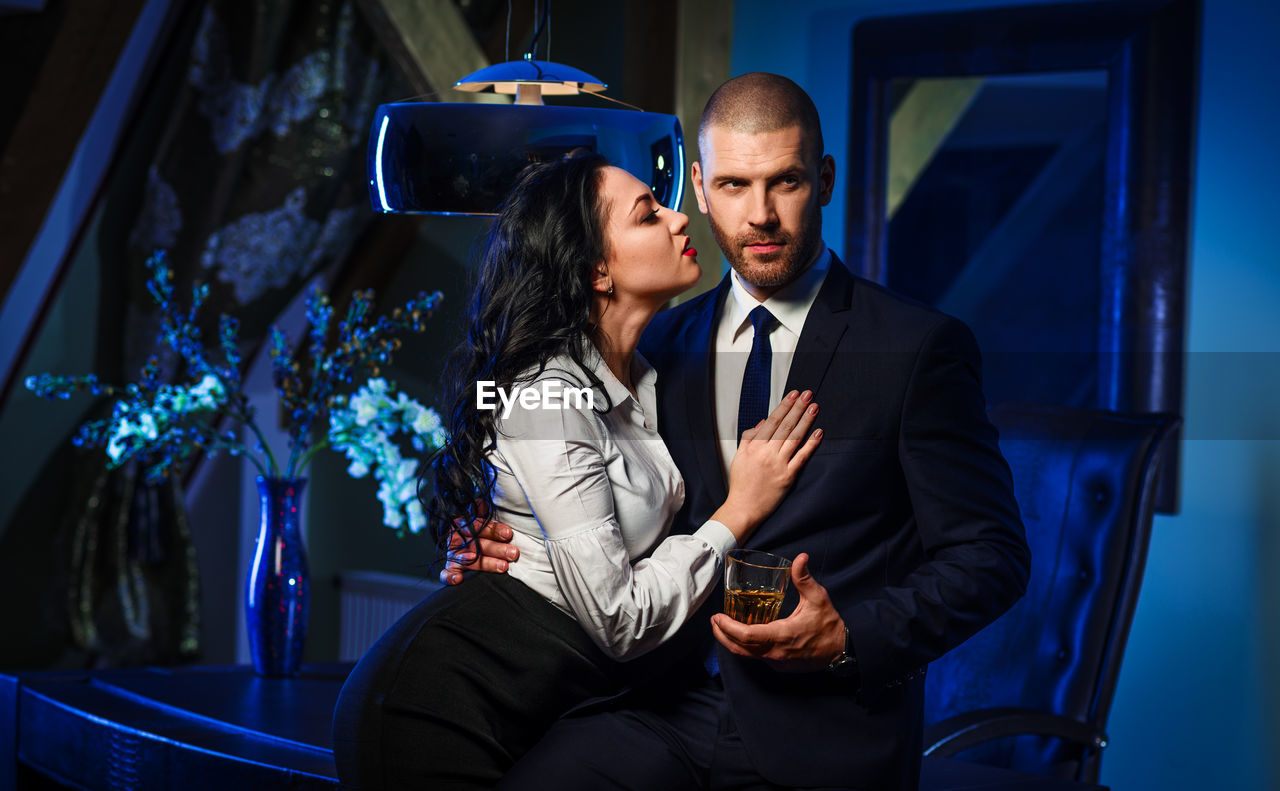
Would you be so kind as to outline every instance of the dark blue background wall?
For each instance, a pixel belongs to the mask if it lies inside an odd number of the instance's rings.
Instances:
[[[1181,515],[1156,519],[1147,573],[1110,721],[1111,744],[1104,759],[1102,780],[1116,789],[1280,789],[1280,627],[1280,373],[1280,259],[1275,216],[1280,212],[1280,118],[1274,89],[1280,75],[1280,6],[1271,2],[1205,0],[1192,224]],[[819,0],[781,4],[764,0],[737,0],[734,18],[732,72],[766,70],[787,74],[806,88],[818,103],[829,148],[842,169],[848,132],[851,28],[866,17],[1003,5],[1008,3]],[[825,237],[834,250],[844,251],[844,181],[838,177],[836,197],[826,211]]]

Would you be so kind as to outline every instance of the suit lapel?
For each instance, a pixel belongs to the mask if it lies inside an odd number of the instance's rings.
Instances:
[[[727,484],[721,463],[713,416],[714,385],[713,378],[714,352],[714,332],[729,283],[728,275],[721,282],[714,295],[686,326],[681,346],[685,352],[679,356],[683,376],[688,436],[700,478],[712,502],[721,503],[727,495]],[[833,358],[834,353],[845,331],[854,281],[841,261],[833,255],[829,271],[805,322],[788,377],[786,390],[805,389],[818,390]]]
[[[721,282],[714,296],[688,326],[685,346],[687,353],[682,359],[686,369],[686,390],[689,439],[696,459],[700,476],[713,502],[722,502],[727,495],[727,484],[721,463],[713,415],[714,386],[712,375],[714,360],[714,331],[725,293],[729,287],[729,280],[727,275]]]
[[[818,392],[840,340],[848,328],[848,312],[851,302],[854,281],[841,261],[833,254],[828,273],[805,322],[789,372],[785,392],[807,389]]]

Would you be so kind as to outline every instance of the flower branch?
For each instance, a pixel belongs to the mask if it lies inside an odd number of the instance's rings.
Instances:
[[[258,426],[255,411],[244,391],[238,319],[224,314],[219,317],[217,344],[206,347],[198,318],[210,291],[202,282],[192,286],[190,306],[184,310],[176,301],[173,274],[164,252],[158,252],[146,262],[151,274],[146,285],[160,312],[161,327],[156,344],[171,348],[181,362],[185,383],[163,383],[159,357],[153,354],[143,366],[137,382],[121,386],[104,383],[95,375],[73,376],[35,375],[26,379],[26,386],[41,398],[63,400],[80,391],[115,399],[110,418],[86,422],[72,440],[79,446],[105,448],[111,469],[137,458],[151,481],[179,472],[194,456],[224,452],[248,457],[264,477],[300,477],[318,451],[332,445],[353,460],[349,471],[357,478],[374,469],[389,526],[416,532],[424,523],[416,497],[406,494],[409,479],[416,475],[417,461],[401,457],[391,437],[403,433],[420,453],[443,446],[444,438],[438,415],[402,394],[391,398],[392,386],[378,376],[400,345],[399,334],[421,331],[443,296],[422,294],[385,316],[373,317],[373,291],[356,291],[334,335],[331,302],[318,288],[306,295],[306,341],[292,348],[283,332],[272,326],[268,340],[273,382],[281,401],[290,446],[283,469]],[[216,428],[225,418],[245,426],[257,441],[254,449],[247,448],[236,432]],[[349,400],[341,393],[362,373],[373,377]],[[302,375],[305,353],[307,376]]]

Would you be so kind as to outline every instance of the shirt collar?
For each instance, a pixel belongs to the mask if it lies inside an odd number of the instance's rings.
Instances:
[[[632,394],[617,378],[609,368],[593,342],[588,339],[585,343],[584,361],[601,381],[611,404],[615,407],[635,398]],[[656,372],[637,349],[633,354],[631,370],[633,384],[637,393],[647,402],[655,399],[643,397],[647,394],[653,394],[656,389]]]
[[[750,311],[763,304],[779,323],[798,337],[832,261],[832,254],[823,242],[814,263],[796,279],[762,302],[751,295],[743,285],[737,271],[731,271],[731,296],[728,307],[731,312],[730,319],[736,335],[747,322]]]

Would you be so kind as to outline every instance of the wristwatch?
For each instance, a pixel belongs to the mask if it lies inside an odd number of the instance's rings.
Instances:
[[[840,678],[856,678],[858,674],[858,664],[850,642],[848,626],[843,629],[845,633],[844,646],[841,654],[828,665],[827,671]]]

